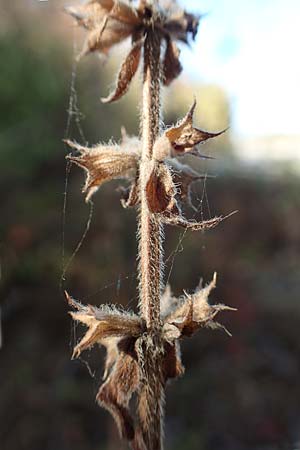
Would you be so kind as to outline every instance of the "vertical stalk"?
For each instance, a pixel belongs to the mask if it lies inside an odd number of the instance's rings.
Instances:
[[[144,68],[142,110],[141,126],[142,140],[142,154],[140,168],[140,191],[141,195],[139,257],[140,295],[140,306],[141,314],[145,320],[148,330],[158,328],[160,321],[160,302],[162,267],[161,227],[154,215],[150,214],[148,210],[145,188],[150,173],[153,144],[159,132],[160,116],[160,38],[156,33],[149,31],[146,37],[144,48]]]
[[[141,341],[140,352],[140,362],[142,379],[139,397],[138,412],[140,427],[139,432],[147,450],[162,450],[163,407],[164,401],[164,385],[162,376],[163,350],[161,335],[160,306],[160,299],[163,267],[162,256],[162,231],[161,226],[155,215],[150,213],[148,209],[146,193],[146,184],[153,164],[152,155],[153,144],[159,133],[160,123],[160,81],[161,77],[160,60],[160,38],[156,32],[148,30],[144,46],[144,62],[142,112],[141,124],[142,144],[142,153],[140,167],[140,190],[141,202],[139,222],[139,272],[140,308],[141,316],[145,319],[147,332]]]

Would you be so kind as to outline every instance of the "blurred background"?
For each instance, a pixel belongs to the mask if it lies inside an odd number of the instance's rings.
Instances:
[[[176,295],[193,290],[201,277],[209,282],[214,271],[218,271],[218,286],[211,299],[239,308],[236,313],[224,313],[219,319],[233,334],[232,338],[219,331],[203,330],[194,339],[183,342],[182,349],[186,375],[168,386],[166,413],[166,450],[300,450],[299,317],[300,276],[299,271],[300,226],[299,170],[300,166],[299,91],[300,67],[298,54],[300,5],[298,0],[241,0],[182,1],[192,11],[206,13],[192,49],[182,48],[183,75],[163,94],[165,123],[170,124],[187,111],[195,94],[198,101],[196,124],[214,132],[232,126],[225,135],[203,146],[202,153],[217,158],[213,160],[187,160],[199,171],[213,177],[193,186],[193,196],[198,212],[186,210],[189,217],[206,219],[235,210],[239,212],[213,230],[203,234],[168,228],[165,233],[166,277]],[[98,98],[107,94],[114,81],[121,56],[129,45],[116,48],[107,64],[93,54],[76,64],[74,58],[82,46],[83,34],[62,11],[63,0],[0,0],[0,75],[1,259],[0,444],[2,450],[104,450],[123,449],[110,415],[96,405],[94,400],[102,375],[104,351],[85,352],[81,360],[70,361],[72,347],[83,331],[72,324],[62,292],[66,289],[82,302],[97,304],[114,301],[134,310],[137,302],[136,271],[136,211],[121,209],[117,182],[104,185],[95,196],[92,214],[81,193],[84,177],[79,168],[66,168],[64,136],[91,144],[112,138],[120,140],[120,129],[123,124],[129,133],[138,133],[139,75],[127,95],[118,104],[102,105]]]

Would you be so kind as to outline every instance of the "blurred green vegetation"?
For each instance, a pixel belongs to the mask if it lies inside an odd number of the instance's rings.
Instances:
[[[67,22],[60,18],[56,24],[58,12],[47,6],[42,15],[17,14],[12,5],[6,9],[6,29],[1,34],[0,111],[1,217],[1,302],[3,345],[1,352],[0,417],[0,441],[2,450],[65,450],[122,449],[112,419],[93,402],[101,378],[103,351],[88,352],[81,361],[70,361],[71,348],[82,331],[72,326],[61,290],[66,288],[76,297],[87,303],[118,302],[131,308],[136,306],[136,267],[135,212],[121,209],[116,183],[105,186],[96,194],[92,223],[86,238],[61,281],[62,265],[67,263],[83,234],[90,212],[80,191],[84,176],[78,168],[72,168],[68,177],[66,214],[63,228],[63,205],[66,177],[65,149],[62,138],[68,136],[81,141],[86,138],[91,144],[114,136],[119,140],[121,124],[131,133],[137,132],[138,79],[125,99],[116,105],[104,106],[98,101],[114,80],[110,70],[117,62],[102,67],[96,57],[88,58],[77,66],[76,88],[79,111],[67,114],[72,84],[72,29],[65,31]],[[168,388],[166,429],[167,449],[180,450],[271,450],[295,448],[300,439],[299,372],[299,277],[300,219],[299,180],[286,171],[273,176],[259,168],[250,169],[241,165],[234,157],[229,134],[224,139],[203,148],[203,152],[219,156],[216,161],[196,161],[198,169],[218,176],[194,187],[194,202],[199,210],[196,217],[209,217],[239,209],[238,213],[209,233],[186,233],[173,229],[166,229],[166,278],[177,295],[196,286],[201,275],[207,282],[215,270],[219,273],[218,287],[212,299],[238,307],[238,313],[223,315],[220,319],[233,333],[232,339],[221,333],[203,330],[195,340],[183,342],[183,358],[187,374]],[[224,93],[216,86],[184,87],[182,78],[166,98],[166,122],[170,123],[185,112],[196,89],[199,100],[199,120],[206,128],[221,129],[230,122],[230,110]],[[76,120],[80,122],[85,138],[81,136]],[[67,129],[67,118],[71,117],[71,126]]]

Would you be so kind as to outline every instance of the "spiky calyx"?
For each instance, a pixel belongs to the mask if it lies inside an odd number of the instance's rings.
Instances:
[[[98,403],[109,411],[116,421],[121,437],[130,441],[134,449],[149,449],[146,435],[141,431],[147,429],[143,423],[150,414],[154,414],[156,408],[162,408],[159,401],[155,406],[155,398],[147,393],[149,386],[156,385],[158,390],[163,390],[168,380],[180,376],[184,373],[180,352],[180,339],[191,336],[203,327],[227,329],[213,319],[219,312],[234,309],[222,304],[210,305],[208,300],[211,292],[216,287],[216,274],[213,279],[205,288],[200,284],[193,294],[184,294],[180,299],[173,296],[168,286],[161,298],[161,314],[160,319],[162,324],[161,333],[157,334],[155,338],[147,333],[145,321],[136,314],[124,311],[113,306],[105,305],[99,308],[92,306],[84,306],[65,293],[69,304],[75,311],[69,312],[74,320],[89,328],[74,349],[73,358],[79,357],[83,351],[90,349],[96,344],[106,346],[106,360],[104,374],[104,382],[100,387],[96,397]],[[130,400],[136,392],[139,414],[136,422],[133,418],[130,406]],[[148,379],[154,377],[153,383]],[[154,367],[156,361],[161,362]],[[146,366],[151,363],[151,367]]]

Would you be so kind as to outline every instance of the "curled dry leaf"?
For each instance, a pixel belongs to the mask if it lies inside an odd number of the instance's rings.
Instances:
[[[170,379],[179,377],[183,375],[185,370],[181,360],[181,355],[179,342],[176,340],[171,343],[166,342],[165,347],[166,358],[164,359],[163,370],[163,375],[165,382]]]
[[[180,52],[175,42],[168,39],[166,49],[162,66],[163,68],[163,79],[164,85],[169,86],[172,81],[179,76],[182,70],[182,66],[179,59]]]
[[[191,295],[186,294],[185,297],[181,298],[180,303],[176,306],[164,320],[166,326],[167,324],[176,327],[180,333],[180,337],[190,336],[203,327],[221,328],[226,329],[221,325],[213,320],[220,311],[228,310],[235,311],[235,309],[222,304],[210,305],[208,301],[210,293],[216,286],[216,274],[214,274],[213,280],[204,288],[200,287]]]
[[[130,441],[134,439],[134,423],[129,410],[129,402],[134,392],[138,389],[139,383],[139,369],[136,361],[132,356],[122,352],[119,356],[114,366],[112,371],[104,384],[100,388],[96,398],[99,404],[109,411],[113,417],[118,427],[121,437]]]
[[[148,206],[150,212],[155,213],[159,213],[163,212],[167,210],[172,211],[176,206],[176,202],[175,198],[176,190],[172,177],[171,173],[168,167],[164,164],[155,162],[146,185],[146,189]]]
[[[138,159],[139,157],[135,151],[124,151],[119,145],[101,145],[91,148],[81,146],[78,144],[69,140],[64,141],[74,149],[78,150],[80,154],[79,156],[69,155],[66,157],[71,161],[81,167],[86,171],[86,181],[82,192],[87,193],[86,197],[86,201],[89,201],[91,197],[100,186],[105,182],[115,179],[125,178],[130,180],[135,179],[136,175]]]
[[[138,68],[140,60],[143,41],[144,40],[140,40],[134,44],[128,55],[122,64],[118,77],[117,84],[115,90],[107,97],[102,99],[102,103],[109,103],[117,100],[123,96],[127,91],[129,87],[130,83]]]

